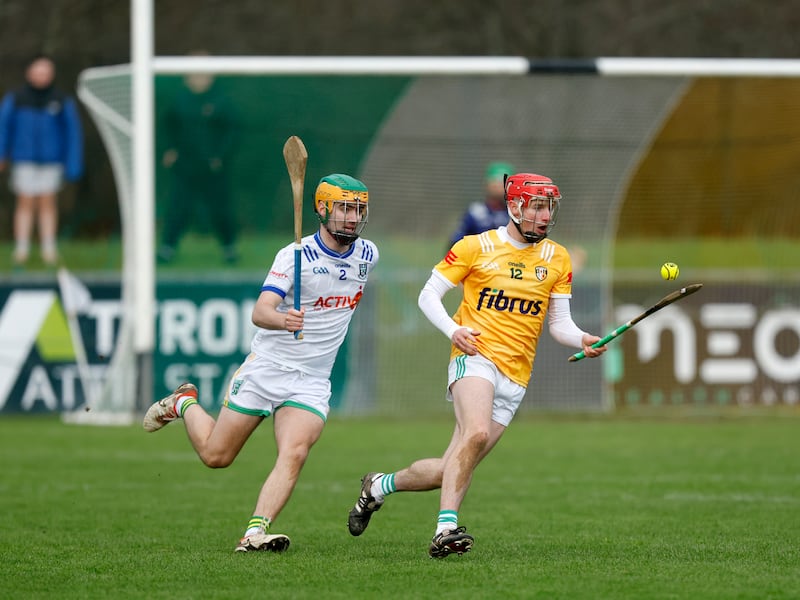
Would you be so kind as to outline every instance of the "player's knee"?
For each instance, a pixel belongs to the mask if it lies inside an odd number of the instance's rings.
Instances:
[[[214,469],[225,468],[231,465],[236,455],[223,451],[214,451],[208,452],[200,453],[200,457],[203,463],[208,467]]]
[[[297,466],[303,466],[308,457],[310,448],[305,445],[294,445],[290,447],[282,449],[279,453],[280,459],[290,464]]]

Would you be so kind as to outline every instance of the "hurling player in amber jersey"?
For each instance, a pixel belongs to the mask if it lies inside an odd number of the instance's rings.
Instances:
[[[584,350],[587,357],[597,357],[605,351],[605,346],[595,349],[590,346],[601,338],[583,331],[572,320],[570,309],[572,270],[570,258],[564,247],[546,238],[555,222],[561,198],[558,188],[548,177],[523,172],[506,178],[505,188],[509,225],[459,239],[435,269],[419,295],[419,306],[428,319],[453,342],[448,372],[447,398],[453,402],[457,426],[443,457],[422,459],[395,473],[370,472],[363,477],[361,493],[349,517],[350,534],[359,535],[365,530],[373,513],[381,507],[386,495],[398,491],[422,491],[441,488],[440,507],[435,534],[429,547],[429,555],[438,558],[470,551],[475,540],[458,521],[458,513],[477,465],[499,440],[522,401],[531,374],[538,340],[547,314],[549,332],[559,343]],[[441,302],[444,294],[463,283],[463,300],[452,319]]]
[[[294,308],[294,243],[286,246],[277,253],[262,286],[251,318],[257,329],[251,345],[251,352],[231,378],[222,407],[216,420],[198,403],[198,391],[195,385],[187,382],[148,409],[143,422],[146,431],[157,431],[174,420],[182,420],[191,443],[202,462],[212,468],[227,467],[232,463],[250,436],[265,418],[272,417],[277,458],[257,497],[255,508],[236,547],[235,552],[282,552],[290,546],[289,536],[272,530],[272,524],[281,512],[293,491],[310,450],[321,434],[328,415],[331,392],[330,376],[336,355],[343,341],[370,274],[379,257],[376,245],[360,236],[368,218],[369,192],[362,182],[346,174],[330,174],[321,179],[314,193],[314,208],[321,224],[316,234],[302,237],[300,310]],[[304,332],[303,341],[294,338],[293,333],[300,330]]]

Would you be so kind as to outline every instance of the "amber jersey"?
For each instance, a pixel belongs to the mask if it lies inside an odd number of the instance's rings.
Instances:
[[[463,298],[453,318],[456,323],[480,331],[480,335],[476,337],[478,352],[494,363],[501,372],[520,385],[527,386],[530,379],[538,340],[542,330],[550,299],[556,297],[571,297],[572,275],[571,261],[567,251],[563,246],[547,239],[535,244],[519,244],[510,239],[504,226],[475,235],[469,235],[456,242],[444,258],[434,269],[454,285],[463,284]],[[451,359],[463,353],[453,345]]]

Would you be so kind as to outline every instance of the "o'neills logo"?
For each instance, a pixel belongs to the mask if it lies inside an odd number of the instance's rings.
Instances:
[[[322,310],[342,308],[349,308],[353,310],[357,307],[364,293],[360,290],[353,297],[345,295],[346,296],[336,296],[320,297],[313,303],[314,310]]]
[[[481,290],[476,308],[480,311],[484,308],[491,309],[502,312],[506,311],[512,313],[517,312],[521,314],[529,314],[533,316],[540,314],[541,308],[542,300],[527,300],[505,296],[505,290],[485,287]]]

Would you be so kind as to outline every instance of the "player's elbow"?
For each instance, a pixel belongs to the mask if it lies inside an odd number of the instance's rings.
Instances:
[[[426,289],[423,288],[420,292],[418,296],[417,303],[419,308],[423,310],[424,310],[426,303],[425,299],[427,294]]]

